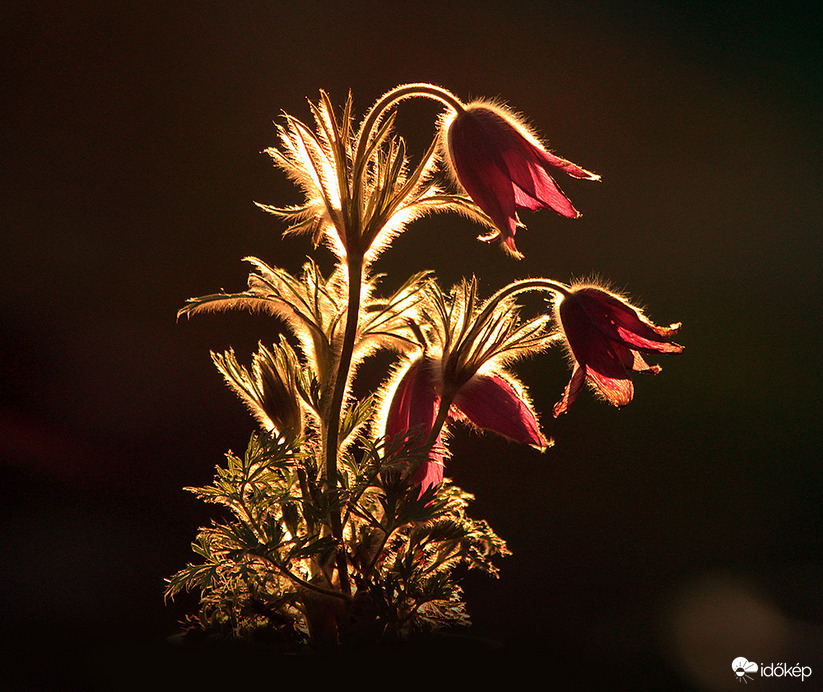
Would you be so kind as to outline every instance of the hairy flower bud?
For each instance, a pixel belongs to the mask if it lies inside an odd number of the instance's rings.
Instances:
[[[240,365],[231,349],[222,354],[212,352],[212,359],[229,386],[241,399],[262,428],[292,442],[302,435],[304,426],[303,413],[298,397],[297,371],[300,366],[296,356],[287,342],[282,338],[270,350],[260,344],[259,349],[253,356],[251,371]]]
[[[295,374],[293,369],[296,362],[285,359],[283,350],[271,352],[261,346],[258,352],[254,357],[253,372],[259,384],[260,398],[260,407],[275,429],[282,435],[289,438],[298,438],[303,429],[303,418],[295,383]]]

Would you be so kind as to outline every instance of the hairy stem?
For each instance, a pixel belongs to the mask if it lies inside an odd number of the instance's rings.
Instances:
[[[257,553],[253,553],[255,557],[271,565],[282,574],[296,584],[308,590],[322,595],[342,599],[346,599],[345,595],[335,591],[325,589],[303,579],[292,572],[284,565],[263,554]]]
[[[360,161],[370,140],[372,132],[385,114],[392,106],[401,100],[413,97],[426,97],[442,102],[457,112],[461,112],[465,109],[463,103],[449,91],[441,87],[425,83],[412,83],[399,86],[389,91],[374,104],[368,113],[358,136],[356,151],[353,161]]]
[[[476,338],[478,334],[497,307],[503,300],[516,294],[531,291],[544,291],[559,294],[564,297],[568,297],[571,293],[571,288],[557,281],[540,278],[518,280],[506,286],[489,298],[483,311],[474,321],[474,326],[464,340],[471,341]]]
[[[325,455],[327,488],[331,498],[330,517],[332,535],[338,543],[337,552],[337,566],[341,589],[346,596],[351,594],[345,551],[342,544],[343,529],[338,488],[339,481],[337,464],[338,460],[340,421],[343,403],[350,372],[359,319],[363,272],[363,261],[362,256],[350,252],[347,258],[348,278],[348,299],[346,324],[332,397],[328,412]]]

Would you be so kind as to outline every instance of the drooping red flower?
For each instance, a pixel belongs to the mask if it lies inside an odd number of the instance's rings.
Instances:
[[[562,399],[554,406],[554,417],[564,413],[577,397],[585,382],[589,380],[608,401],[619,407],[628,404],[633,398],[634,390],[630,375],[631,371],[659,373],[661,366],[647,364],[641,354],[660,353],[681,353],[684,347],[670,341],[682,325],[674,323],[668,327],[660,327],[653,324],[637,309],[621,298],[596,286],[579,286],[562,298],[556,308],[556,318],[562,329],[574,360],[573,372]]]
[[[514,256],[521,256],[516,248],[514,239],[519,221],[516,212],[518,208],[533,210],[549,208],[566,217],[575,218],[580,215],[551,176],[553,172],[562,171],[576,178],[599,180],[599,176],[548,152],[533,134],[509,112],[497,106],[485,103],[471,103],[445,123],[445,155],[454,175],[475,203],[492,221],[498,230],[485,240],[502,238],[503,247]]]
[[[394,392],[385,422],[386,439],[391,441],[408,434],[413,445],[424,447],[436,421],[441,399],[436,391],[434,373],[431,360],[420,358],[412,363],[403,375]],[[421,495],[428,487],[441,483],[443,476],[443,452],[442,435],[438,434],[429,450],[427,459],[422,462],[411,480],[412,485],[421,485]]]
[[[543,450],[551,444],[541,433],[537,419],[524,395],[518,392],[513,382],[498,374],[489,375],[477,373],[460,388],[451,402],[448,417],[453,420],[465,420],[482,429],[491,431],[509,439]],[[406,435],[410,436],[413,445],[426,446],[435,426],[441,402],[439,369],[441,365],[439,360],[421,357],[411,364],[398,383],[391,400],[385,423],[386,438],[391,441]],[[443,480],[444,448],[441,429],[431,443],[427,457],[411,479],[412,485],[420,485],[420,494]]]

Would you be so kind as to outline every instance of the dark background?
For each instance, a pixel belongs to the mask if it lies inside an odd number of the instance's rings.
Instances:
[[[207,351],[234,346],[242,355],[273,334],[273,323],[241,314],[175,322],[175,312],[189,296],[244,287],[247,254],[295,271],[311,249],[307,238],[281,238],[282,225],[252,205],[294,203],[300,195],[261,151],[277,141],[272,121],[283,111],[309,119],[306,100],[325,88],[339,105],[351,88],[358,116],[383,93],[399,83],[430,80],[464,97],[500,97],[524,115],[559,154],[603,175],[603,183],[559,180],[584,217],[572,222],[546,212],[524,215],[520,263],[475,239],[479,229],[460,217],[434,216],[412,225],[377,265],[395,281],[423,267],[435,270],[445,285],[476,272],[486,295],[512,279],[540,275],[562,280],[599,275],[640,302],[657,323],[683,322],[684,355],[662,358],[663,374],[638,378],[636,400],[621,412],[586,394],[557,422],[549,414],[569,375],[559,350],[517,366],[557,445],[543,455],[457,429],[447,474],[477,497],[471,514],[487,519],[513,550],[496,581],[472,576],[463,582],[476,634],[503,644],[484,658],[490,666],[510,654],[539,667],[546,685],[569,679],[571,689],[732,689],[732,658],[808,664],[823,681],[820,420],[820,22],[815,3],[671,2],[418,2],[411,3],[253,2],[6,2],[2,14],[2,249],[0,253],[0,587],[4,638],[38,669],[70,650],[73,674],[117,689],[148,661],[177,659],[165,641],[195,601],[162,602],[163,580],[191,559],[190,540],[213,513],[181,488],[208,483],[225,450],[243,450],[253,423],[212,367]],[[401,130],[418,156],[432,134],[437,105],[422,101],[401,106]]]

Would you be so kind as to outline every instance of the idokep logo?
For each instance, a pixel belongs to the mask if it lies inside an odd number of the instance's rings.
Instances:
[[[732,668],[739,682],[747,683],[759,673],[759,677],[772,678],[794,678],[804,682],[812,673],[811,667],[798,663],[794,665],[783,663],[758,664],[750,661],[743,657],[733,659]]]
[[[732,663],[732,667],[738,679],[738,682],[743,682],[747,683],[749,680],[753,679],[752,674],[757,673],[758,669],[758,665],[756,663],[748,661],[745,657],[737,657]]]

